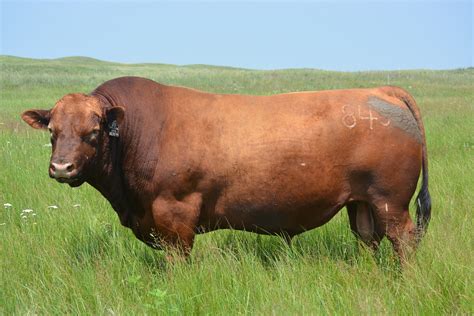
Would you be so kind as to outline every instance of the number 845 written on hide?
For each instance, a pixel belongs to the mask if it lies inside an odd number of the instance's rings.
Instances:
[[[342,115],[342,121],[343,125],[350,129],[354,128],[360,121],[367,120],[369,121],[369,129],[373,130],[375,125],[378,124],[386,127],[390,125],[390,120],[388,119],[376,116],[374,112],[371,109],[363,110],[360,105],[358,105],[356,111],[353,106],[349,105],[345,105],[341,108],[343,116]]]

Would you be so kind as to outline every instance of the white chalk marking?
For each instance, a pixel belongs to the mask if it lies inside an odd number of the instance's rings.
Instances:
[[[380,121],[380,123],[381,125],[386,127],[390,125],[391,122],[390,119],[386,119],[388,120],[385,122]]]
[[[353,112],[347,113],[347,109],[348,105],[344,105],[342,108],[342,113],[345,114],[347,114],[342,117],[342,122],[347,128],[351,129],[355,127],[357,123],[354,115]],[[351,123],[350,123],[347,121],[348,117],[351,121]]]
[[[386,127],[390,125],[392,120],[386,118],[386,121],[382,121],[382,117],[375,116],[370,107],[368,110],[368,116],[363,116],[360,103],[357,107],[357,113],[355,113],[350,109],[350,105],[345,105],[341,107],[343,115],[342,120],[343,125],[350,129],[354,128],[357,124],[357,120],[369,120],[369,129],[372,130],[374,129],[374,125],[373,121],[379,121],[380,125]]]
[[[378,118],[372,115],[372,111],[370,109],[368,110],[369,114],[369,116],[363,116],[361,113],[361,108],[359,103],[358,108],[359,119],[364,120],[369,120],[369,129],[372,130],[373,130],[373,122],[374,120],[378,120]]]

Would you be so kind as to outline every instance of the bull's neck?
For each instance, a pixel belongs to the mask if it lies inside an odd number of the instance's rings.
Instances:
[[[126,226],[128,214],[130,211],[130,207],[127,201],[127,195],[126,188],[123,181],[122,171],[120,167],[120,157],[122,156],[120,152],[120,145],[117,140],[111,140],[109,136],[107,135],[103,135],[109,138],[105,140],[98,154],[96,167],[87,181],[91,185],[99,191],[110,203],[119,216],[122,223]]]
[[[119,126],[119,137],[109,135],[109,131],[106,131],[103,136],[103,141],[97,154],[97,162],[94,169],[91,173],[87,182],[99,191],[111,204],[114,209],[118,214],[123,225],[128,226],[128,219],[130,214],[133,210],[131,209],[129,195],[123,174],[122,166],[124,154],[126,155],[127,146],[126,131],[124,126]],[[114,106],[112,99],[108,99],[103,98],[104,106]]]
[[[123,217],[138,215],[143,211],[140,207],[140,199],[154,189],[148,185],[150,180],[149,176],[153,174],[159,154],[157,150],[161,132],[166,120],[166,112],[161,107],[159,111],[150,111],[150,104],[155,104],[149,98],[143,98],[140,93],[131,93],[127,94],[115,91],[111,94],[99,89],[92,93],[102,101],[104,107],[110,107],[121,106],[125,107],[125,119],[119,126],[119,136],[115,137],[108,135],[104,135],[105,139],[100,154],[96,172],[88,182],[103,194],[109,201],[120,217],[125,226]]]

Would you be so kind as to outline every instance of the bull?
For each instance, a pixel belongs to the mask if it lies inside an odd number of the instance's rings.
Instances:
[[[153,247],[163,244],[172,245],[187,255],[191,250],[196,234],[226,228],[284,236],[289,242],[293,236],[325,224],[345,206],[348,211],[350,226],[355,235],[375,250],[385,236],[389,239],[400,259],[404,260],[408,249],[413,249],[425,231],[430,218],[431,202],[428,186],[427,154],[425,134],[419,110],[413,98],[404,89],[388,86],[375,88],[292,93],[264,96],[214,94],[186,88],[163,85],[147,79],[135,77],[122,77],[105,82],[89,94],[67,94],[49,110],[30,110],[23,112],[22,119],[35,129],[48,129],[51,134],[52,152],[49,168],[49,176],[74,188],[86,182],[98,190],[110,203],[123,225],[131,229],[138,239]],[[421,173],[421,188],[416,198],[418,223],[413,223],[409,214],[409,205]]]

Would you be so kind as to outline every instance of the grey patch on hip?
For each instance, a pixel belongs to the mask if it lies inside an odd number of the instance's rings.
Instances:
[[[410,110],[401,108],[384,100],[374,96],[370,96],[368,102],[369,107],[384,117],[390,120],[391,124],[402,130],[412,136],[417,142],[422,143],[422,138],[420,130],[417,123]]]

